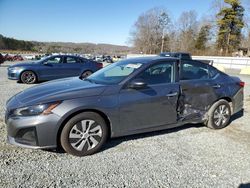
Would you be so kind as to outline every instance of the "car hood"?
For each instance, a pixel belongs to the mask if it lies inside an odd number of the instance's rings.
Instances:
[[[9,66],[9,68],[20,67],[25,66],[36,65],[39,63],[35,62],[21,62],[23,63],[19,63]]]
[[[60,101],[70,99],[86,97],[99,95],[104,91],[105,87],[104,85],[97,84],[82,80],[77,77],[72,77],[70,78],[60,79],[35,86],[25,90],[22,92],[16,95],[16,98],[19,103],[21,103],[21,106],[28,106],[36,104],[46,103],[49,102]]]

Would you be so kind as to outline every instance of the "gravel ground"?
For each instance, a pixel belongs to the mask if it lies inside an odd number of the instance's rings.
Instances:
[[[119,138],[110,140],[102,151],[94,155],[80,158],[63,153],[49,151],[25,149],[13,146],[6,143],[6,130],[3,121],[4,112],[3,107],[7,99],[16,93],[30,86],[7,80],[6,75],[6,67],[0,67],[0,165],[0,187],[238,187],[242,184],[248,184],[250,187],[250,128],[249,124],[250,112],[250,85],[246,85],[245,109],[244,116],[236,119],[229,126],[224,129],[215,131],[199,125],[189,125],[174,129],[163,131]],[[242,76],[243,80],[250,84],[250,77]]]

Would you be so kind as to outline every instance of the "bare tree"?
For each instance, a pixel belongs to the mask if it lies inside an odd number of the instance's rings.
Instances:
[[[211,10],[214,16],[216,17],[216,14],[222,10],[222,8],[226,7],[225,6],[225,4],[224,0],[215,0],[213,1],[212,1],[210,10]]]
[[[135,23],[133,29],[131,33],[131,40],[133,44],[134,47],[139,51],[143,53],[147,53],[151,54],[154,53],[158,53],[162,50],[163,50],[166,37],[166,32],[168,28],[167,28],[170,23],[170,19],[166,10],[161,8],[154,8],[147,11],[141,15],[139,17]]]
[[[242,38],[241,45],[243,48],[247,48],[250,49],[250,28]]]
[[[181,42],[180,45],[180,50],[184,51],[188,51],[191,52],[194,48],[195,43],[195,39],[197,35],[198,23],[197,18],[197,14],[196,12],[192,10],[192,11],[183,12],[179,18],[178,20],[179,26],[179,37]]]

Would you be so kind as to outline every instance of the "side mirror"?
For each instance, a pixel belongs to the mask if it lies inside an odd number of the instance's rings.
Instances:
[[[136,79],[134,80],[133,81],[129,83],[128,88],[135,89],[142,89],[147,87],[146,81],[145,83],[144,80],[140,79]]]
[[[46,66],[52,66],[50,63],[46,62],[44,62],[43,65]]]

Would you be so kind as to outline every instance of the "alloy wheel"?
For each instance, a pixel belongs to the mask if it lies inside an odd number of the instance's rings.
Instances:
[[[102,134],[103,135],[101,126],[96,122],[93,120],[87,119],[89,120],[83,120],[75,124],[70,131],[69,136],[69,142],[70,144],[75,150],[80,151],[88,151],[96,147],[100,142],[102,138]]]
[[[36,77],[35,73],[34,73],[31,71],[27,71],[23,72],[21,76],[21,80],[23,83],[30,84],[35,83],[36,79]]]
[[[219,126],[224,126],[228,121],[230,117],[230,110],[227,105],[221,104],[223,105],[220,105],[215,109],[213,117],[214,123],[216,126],[221,127]]]

